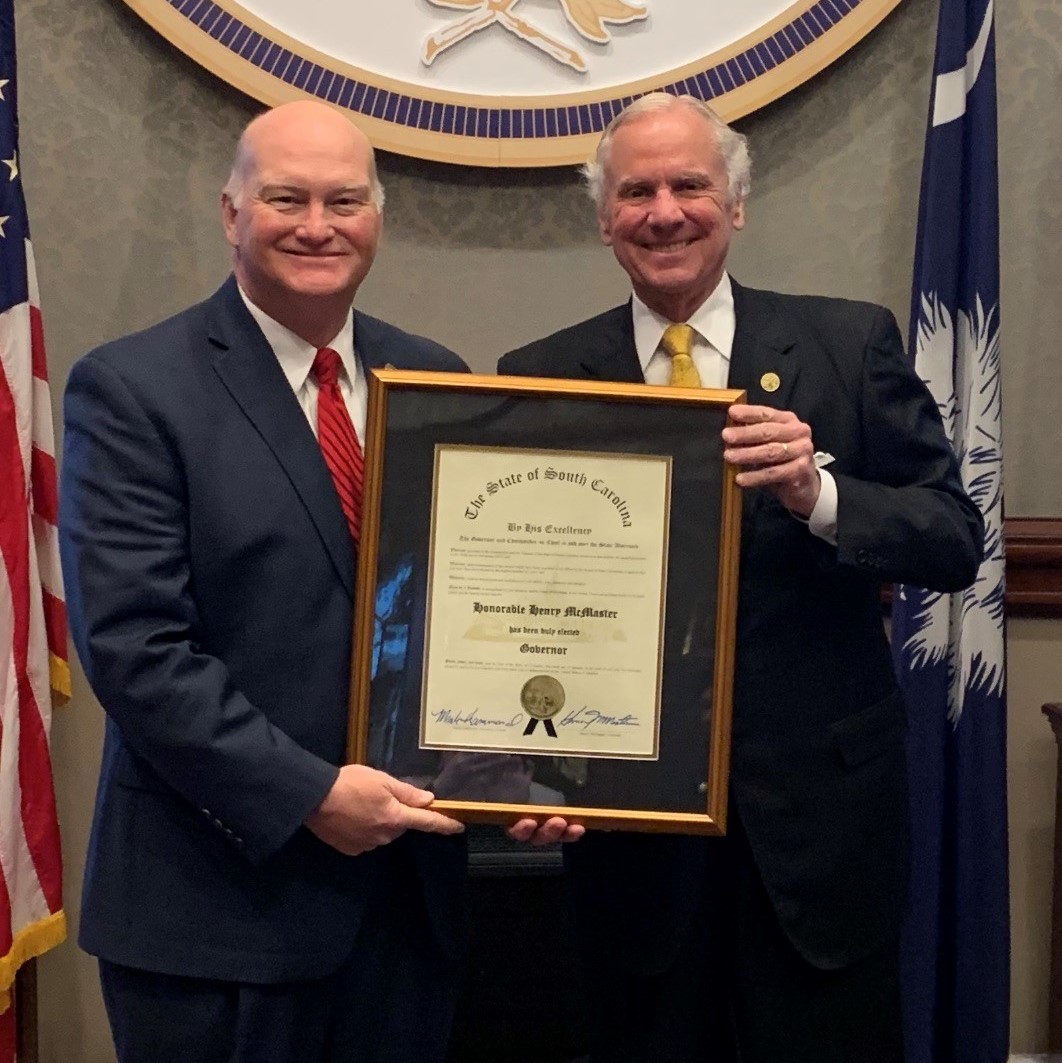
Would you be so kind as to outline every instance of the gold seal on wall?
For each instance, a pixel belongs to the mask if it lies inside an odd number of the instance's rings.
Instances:
[[[730,120],[755,110],[815,75],[875,27],[902,0],[853,0],[827,5],[811,0],[727,0],[698,4],[685,0],[371,0],[353,5],[347,0],[316,0],[311,4],[253,4],[246,0],[123,0],[130,8],[198,63],[270,105],[306,97],[324,100],[345,112],[365,130],[376,147],[420,157],[477,166],[548,166],[585,162],[611,118],[633,98],[654,90],[690,92]],[[268,8],[284,14],[278,25]]]

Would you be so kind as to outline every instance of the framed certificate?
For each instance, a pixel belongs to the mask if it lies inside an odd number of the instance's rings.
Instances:
[[[723,458],[721,434],[730,404],[744,399],[743,392],[565,380],[383,370],[370,375],[366,473],[352,671],[350,757],[434,791],[434,807],[463,820],[506,823],[555,815],[593,827],[723,834],[726,821],[741,495]]]

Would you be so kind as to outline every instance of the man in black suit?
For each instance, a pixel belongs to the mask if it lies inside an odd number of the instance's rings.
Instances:
[[[233,249],[233,274],[211,298],[154,327],[95,349],[74,367],[66,393],[60,532],[71,629],[89,681],[108,719],[85,881],[79,943],[99,959],[103,991],[120,1063],[362,1063],[429,1063],[443,1059],[453,1004],[453,966],[461,932],[464,847],[458,823],[426,808],[433,795],[363,766],[344,765],[360,491],[358,467],[370,368],[384,366],[463,371],[463,362],[441,346],[350,309],[378,247],[384,198],[367,138],[327,105],[300,101],[254,119],[243,134],[222,200],[225,234]]]
[[[879,609],[881,583],[896,581],[955,591],[973,581],[982,550],[983,521],[965,493],[933,399],[906,362],[894,318],[882,307],[833,299],[791,296],[745,288],[727,276],[725,262],[732,233],[744,227],[750,168],[745,141],[697,100],[660,95],[644,97],[613,121],[586,171],[603,239],[632,280],[633,301],[502,357],[499,372],[665,384],[675,375],[687,384],[745,389],[748,403],[733,406],[723,436],[725,459],[737,468],[743,502],[729,827],[726,839],[592,832],[565,851],[590,981],[594,1063],[719,1063],[897,1063],[902,1059],[897,952],[907,867],[904,717]],[[663,705],[665,732],[700,707],[695,700]],[[511,833],[534,840],[535,822],[525,819]]]

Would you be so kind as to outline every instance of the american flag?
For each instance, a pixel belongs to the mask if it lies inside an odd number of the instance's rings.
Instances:
[[[64,940],[60,846],[49,749],[52,692],[66,698],[70,691],[65,609],[57,541],[57,479],[48,381],[35,271],[19,168],[16,75],[13,0],[0,0],[0,557],[0,910],[0,1013],[0,1063],[13,1059],[11,992],[19,966]]]
[[[1007,848],[1003,494],[1001,430],[997,134],[993,0],[941,0],[922,185],[914,277],[910,346],[918,372],[935,395],[961,467],[964,485],[986,519],[985,557],[973,587],[959,594],[936,594],[912,587],[898,587],[893,600],[893,648],[909,712],[909,771],[913,796],[911,894],[903,944],[905,1031],[908,1063],[1002,1063],[1009,1055],[1009,921]]]

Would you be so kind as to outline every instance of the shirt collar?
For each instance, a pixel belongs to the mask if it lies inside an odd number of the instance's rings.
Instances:
[[[732,286],[728,273],[724,271],[718,284],[701,306],[690,316],[687,322],[701,339],[711,344],[729,364],[736,328],[736,317]],[[651,309],[634,293],[632,297],[632,310],[635,346],[643,373],[660,344],[665,330],[672,322]]]
[[[313,364],[317,349],[271,317],[253,303],[245,291],[238,285],[239,292],[248,310],[260,328],[276,356],[281,368],[293,391],[300,392],[305,385]],[[338,353],[349,382],[353,385],[357,372],[357,362],[355,358],[352,313],[348,312],[346,320],[339,333],[326,345]]]

